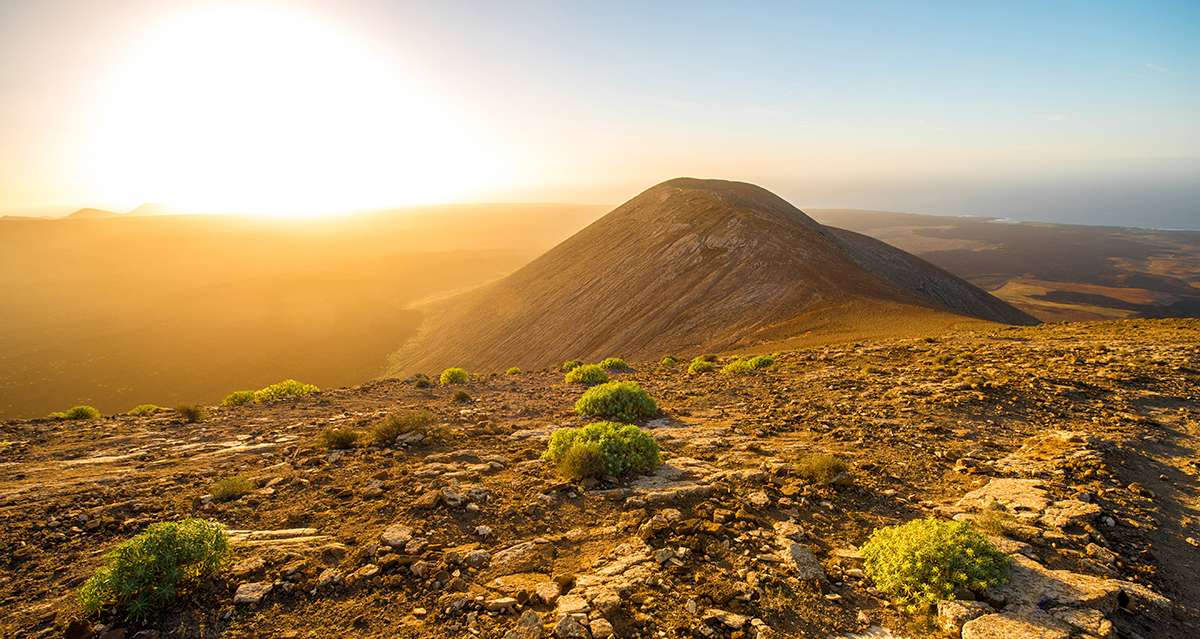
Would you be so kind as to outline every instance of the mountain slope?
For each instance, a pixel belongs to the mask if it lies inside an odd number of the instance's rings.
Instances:
[[[394,372],[455,364],[486,369],[510,366],[541,367],[569,357],[592,359],[608,355],[649,358],[661,353],[740,348],[771,339],[787,337],[804,328],[800,316],[814,322],[864,307],[928,309],[998,322],[1031,323],[1033,319],[973,286],[905,252],[860,235],[823,226],[766,189],[745,183],[678,178],[645,191],[503,280],[428,308],[420,335],[393,356]]]

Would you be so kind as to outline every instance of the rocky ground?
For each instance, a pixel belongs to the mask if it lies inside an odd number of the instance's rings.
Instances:
[[[620,377],[638,381],[659,401],[665,416],[647,425],[664,449],[665,465],[652,476],[585,486],[562,483],[540,455],[553,428],[583,423],[571,410],[582,389],[565,384],[557,370],[489,377],[463,386],[472,401],[454,402],[455,388],[420,389],[403,380],[384,380],[285,403],[211,409],[205,422],[188,425],[172,413],[77,422],[19,421],[0,425],[0,637],[177,637],[707,637],[1200,637],[1200,462],[1200,320],[1138,321],[955,332],[928,338],[842,344],[781,353],[775,366],[754,376],[698,375],[647,363]],[[231,530],[234,558],[226,572],[148,626],[128,625],[117,619],[81,620],[75,592],[112,546],[153,522],[190,516],[219,520]],[[888,605],[864,576],[857,548],[875,527],[929,515],[976,519],[1015,560],[1010,584],[917,616]],[[319,433],[332,426],[356,426],[388,411],[427,408],[448,426],[446,441],[329,451],[316,445]],[[810,452],[831,453],[848,461],[849,474],[826,486],[804,480],[794,461]],[[252,479],[256,490],[237,500],[217,503],[209,493],[215,481],[237,474]]]

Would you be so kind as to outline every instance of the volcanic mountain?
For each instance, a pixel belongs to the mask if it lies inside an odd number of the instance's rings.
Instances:
[[[592,360],[612,355],[643,360],[667,353],[681,354],[740,349],[789,338],[820,327],[870,317],[885,323],[893,318],[958,316],[1011,324],[1033,324],[1036,320],[971,284],[912,255],[864,235],[821,225],[775,194],[753,184],[679,177],[648,189],[509,276],[488,285],[429,306],[419,335],[393,355],[391,367],[395,374],[454,365],[489,371],[510,366],[539,368],[570,358]]]

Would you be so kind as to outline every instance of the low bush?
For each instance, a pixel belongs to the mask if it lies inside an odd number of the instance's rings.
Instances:
[[[459,403],[470,403],[472,400],[471,396],[464,390],[457,390],[454,394],[452,398],[453,401]]]
[[[607,371],[614,372],[620,372],[632,370],[624,359],[616,357],[607,357],[599,363],[599,366]]]
[[[160,411],[167,410],[162,407],[157,405],[147,403],[149,404],[141,404],[136,406],[128,411],[128,414],[136,416],[146,416]]]
[[[314,385],[300,382],[293,379],[286,379],[253,392],[253,401],[260,403],[270,402],[306,396],[320,391],[318,387]]]
[[[592,385],[607,382],[609,378],[606,370],[598,365],[581,365],[570,370],[565,374],[564,379],[567,383],[579,383],[587,385]]]
[[[565,373],[570,371],[581,366],[582,364],[581,360],[567,360],[560,365],[560,370]]]
[[[141,621],[170,605],[178,596],[199,585],[202,580],[218,572],[227,557],[228,542],[221,524],[201,519],[186,519],[179,522],[164,522],[151,525],[145,531],[122,543],[106,555],[104,564],[81,588],[78,595],[84,611],[90,615],[111,609],[122,611],[127,619]]]
[[[50,418],[61,420],[87,420],[99,418],[101,414],[99,410],[89,405],[77,405],[65,411],[55,412],[49,415]]]
[[[658,414],[657,405],[647,392],[634,382],[610,382],[588,389],[575,404],[575,411],[583,416],[609,419],[625,422],[631,422],[654,417]]]
[[[511,376],[516,375],[520,375],[523,370],[518,367],[509,367],[504,373]]]
[[[865,570],[880,591],[907,605],[911,611],[940,600],[956,599],[962,591],[978,592],[1007,582],[1011,560],[966,522],[924,518],[899,525],[876,529],[861,549],[865,562]]]
[[[322,447],[339,450],[352,448],[361,437],[361,433],[356,430],[347,428],[333,427],[322,431],[319,439],[319,443]]]
[[[469,382],[469,374],[465,369],[456,367],[446,368],[440,375],[439,379],[440,385],[461,384]]]
[[[758,355],[748,359],[750,366],[754,369],[759,370],[767,368],[771,366],[775,363],[775,358],[767,355]]]
[[[222,502],[235,500],[251,492],[254,488],[254,484],[247,479],[241,476],[234,476],[218,480],[212,487],[210,492],[215,500]]]
[[[182,405],[175,408],[176,413],[188,423],[199,423],[205,418],[205,411],[203,407],[198,405]]]
[[[721,373],[726,374],[745,375],[754,373],[756,371],[747,359],[737,359],[730,362],[721,368]]]
[[[417,373],[412,378],[413,385],[417,388],[423,389],[432,387],[432,382],[426,374],[422,373]]]
[[[695,357],[692,361],[697,362],[697,361],[708,362],[716,363],[718,360],[718,356],[714,354],[702,354]]]
[[[727,364],[721,369],[721,373],[742,375],[751,374],[773,365],[774,359],[769,356],[760,355],[748,358],[738,358]]]
[[[428,411],[421,410],[391,413],[372,422],[368,429],[370,440],[373,445],[380,446],[391,446],[400,436],[411,436],[416,441],[442,441],[445,437],[444,429],[438,426],[434,415]]]
[[[255,391],[251,390],[240,390],[229,393],[222,401],[222,406],[230,407],[235,406],[239,406],[253,402],[255,399]]]
[[[688,373],[694,375],[712,372],[716,367],[715,363],[705,360],[695,359],[690,362],[688,369]]]
[[[604,421],[589,424],[581,428],[560,428],[553,433],[543,458],[555,464],[561,474],[567,479],[574,480],[605,475],[618,476],[647,472],[657,467],[661,460],[657,443],[651,435],[634,425]]]
[[[673,356],[667,355],[660,359],[660,365],[666,367],[675,367],[679,362],[679,360]]]
[[[832,455],[821,453],[811,453],[800,456],[795,465],[796,473],[808,482],[815,484],[828,484],[841,481],[848,476],[848,465],[842,460]]]

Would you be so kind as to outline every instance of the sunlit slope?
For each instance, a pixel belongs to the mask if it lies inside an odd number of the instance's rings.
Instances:
[[[419,316],[405,307],[416,300],[453,293],[503,276],[602,213],[593,207],[542,205],[495,205],[403,210],[299,222],[227,216],[170,216],[0,221],[0,378],[0,416],[37,416],[78,403],[90,403],[109,413],[141,403],[215,402],[234,388],[257,387],[290,376],[324,386],[358,383],[383,372],[387,355],[411,336]]]

